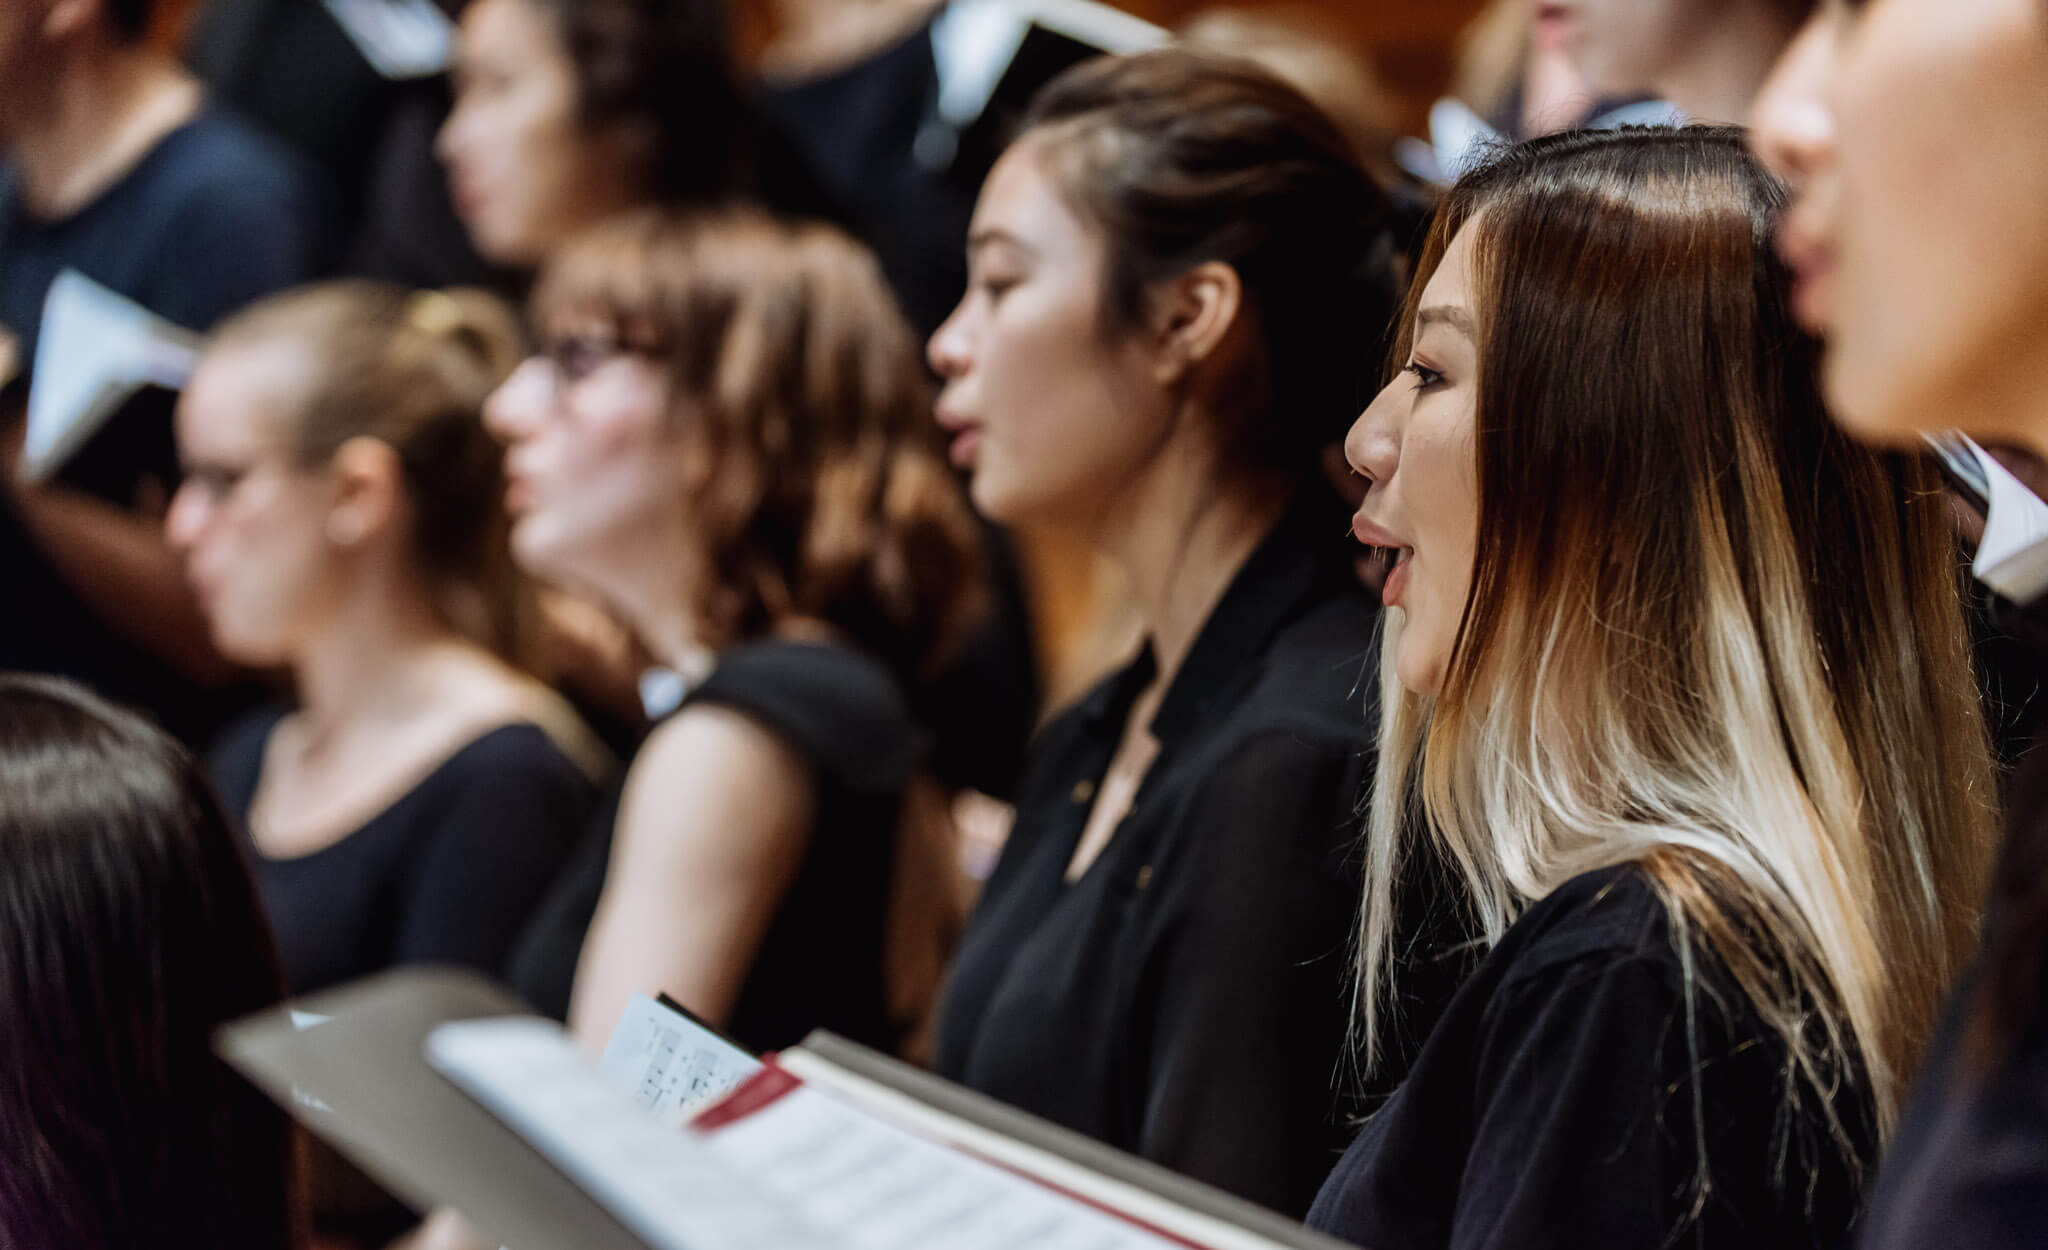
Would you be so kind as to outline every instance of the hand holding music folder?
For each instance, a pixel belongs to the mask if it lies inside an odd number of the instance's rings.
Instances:
[[[296,1004],[329,1019],[300,1030],[282,1008],[227,1026],[217,1042],[227,1059],[393,1191],[422,1207],[449,1204],[513,1250],[585,1246],[709,1250],[1334,1250],[1338,1244],[1271,1213],[823,1033],[773,1057],[731,1093],[678,1128],[586,1063],[560,1027],[532,1015],[472,973],[404,969]]]

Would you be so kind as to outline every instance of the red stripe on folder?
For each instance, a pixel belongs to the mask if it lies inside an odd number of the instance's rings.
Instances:
[[[694,1129],[709,1132],[728,1126],[767,1107],[802,1084],[801,1079],[775,1065],[773,1057],[764,1057],[763,1066],[739,1085],[722,1100],[695,1116],[690,1123]]]

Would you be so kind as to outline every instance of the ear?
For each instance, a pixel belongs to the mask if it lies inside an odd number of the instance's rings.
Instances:
[[[1239,321],[1243,300],[1242,281],[1234,268],[1218,260],[1200,264],[1154,289],[1151,310],[1154,334],[1159,347],[1155,372],[1161,383],[1175,383],[1216,355]]]
[[[327,523],[327,538],[335,546],[356,549],[397,523],[404,501],[403,469],[396,451],[383,440],[360,435],[345,442],[330,460],[329,475],[333,485],[334,497]]]

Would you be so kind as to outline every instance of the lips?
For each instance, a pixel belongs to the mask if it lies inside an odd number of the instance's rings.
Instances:
[[[1792,309],[1795,318],[1810,332],[1818,334],[1826,331],[1831,314],[1831,279],[1834,268],[1833,252],[1824,239],[1794,215],[1787,217],[1779,227],[1776,242],[1778,252],[1793,274]]]
[[[949,461],[957,468],[969,469],[974,466],[982,436],[980,426],[941,402],[935,411],[935,422],[952,436],[948,448]]]
[[[1398,536],[1371,521],[1361,512],[1353,517],[1352,532],[1359,542],[1378,549],[1377,558],[1384,560],[1390,565],[1381,582],[1381,596],[1383,604],[1390,607],[1397,605],[1408,578],[1408,568],[1414,553],[1413,547]]]

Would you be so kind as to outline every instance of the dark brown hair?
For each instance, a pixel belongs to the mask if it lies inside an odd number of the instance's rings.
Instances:
[[[759,122],[743,88],[732,54],[726,4],[719,0],[530,0],[552,20],[573,67],[580,120],[588,130],[616,132],[627,140],[642,193],[657,204],[679,205],[713,202],[744,188],[753,179],[752,150]]]
[[[1207,262],[1223,262],[1237,271],[1255,332],[1253,357],[1212,406],[1227,422],[1225,452],[1261,468],[1306,472],[1320,449],[1341,437],[1366,400],[1396,300],[1389,204],[1346,136],[1303,95],[1251,62],[1180,48],[1086,62],[1053,79],[1033,101],[1022,139],[1045,145],[1068,199],[1108,236],[1104,324],[1111,333],[1141,320],[1149,287]]]
[[[295,1138],[283,1113],[212,1054],[210,1036],[218,1025],[278,1002],[282,987],[273,945],[245,865],[197,764],[161,731],[65,682],[0,674],[0,1160],[0,1245],[91,1250],[167,1243],[278,1250],[294,1245],[300,1227]]]
[[[831,226],[782,224],[758,212],[739,210],[693,219],[648,210],[597,227],[569,242],[543,271],[533,299],[534,321],[543,333],[593,317],[613,327],[624,344],[670,367],[676,427],[706,459],[705,488],[688,503],[713,576],[692,613],[713,647],[761,635],[782,619],[801,616],[827,621],[910,678],[925,677],[948,655],[982,607],[982,566],[978,533],[960,487],[937,453],[930,384],[914,337],[895,305],[871,254]]]
[[[278,341],[293,344],[311,364],[299,402],[287,416],[287,442],[301,467],[324,466],[344,443],[362,436],[382,441],[394,450],[403,468],[412,518],[410,541],[420,570],[436,588],[449,623],[511,660],[527,652],[532,615],[529,586],[510,558],[501,451],[480,423],[482,403],[519,361],[523,347],[516,315],[501,299],[481,291],[418,292],[381,281],[343,280],[293,290],[261,301],[224,322],[214,338],[216,346]]]

